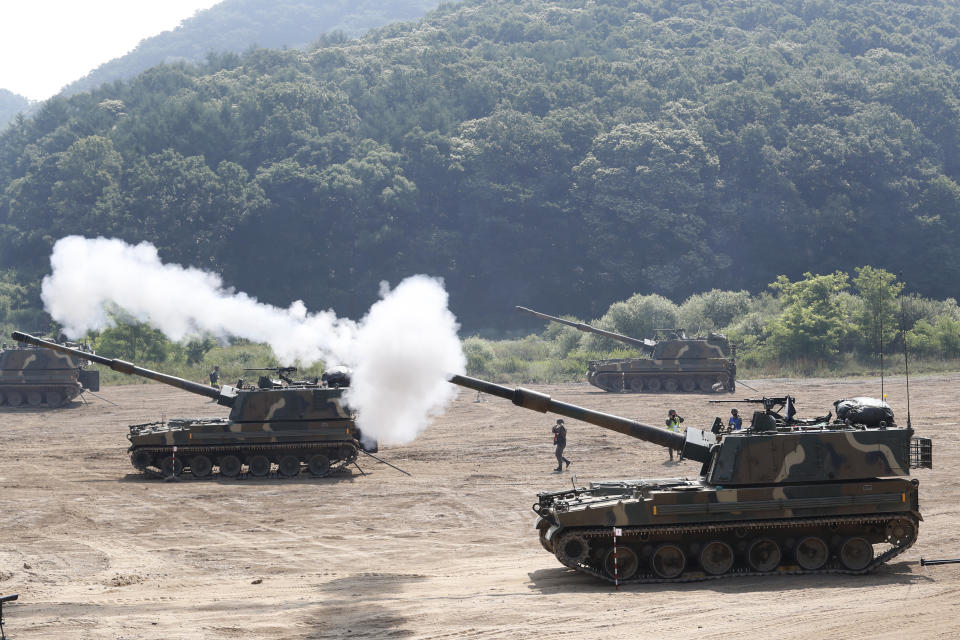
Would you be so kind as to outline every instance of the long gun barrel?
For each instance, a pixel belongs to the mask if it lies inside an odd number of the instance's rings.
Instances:
[[[548,395],[524,388],[512,388],[461,375],[455,375],[448,379],[454,384],[508,400],[521,407],[543,413],[550,412],[589,423],[667,448],[682,451],[685,458],[706,463],[710,457],[709,447],[705,444],[692,441],[689,436],[659,428],[617,416],[554,400]],[[687,433],[698,431],[694,429]]]
[[[640,339],[596,328],[586,324],[567,320],[561,318],[538,312],[528,308],[516,305],[516,309],[544,319],[567,325],[575,328],[579,331],[593,333],[631,345],[645,352],[651,352],[655,346],[657,342],[646,339]]]
[[[10,336],[17,341],[69,354],[101,364],[121,373],[140,376],[179,388],[189,392],[215,399],[220,405],[231,406],[234,400],[233,396],[223,394],[219,389],[174,376],[139,367],[129,362],[117,359],[111,359],[95,354],[68,347],[41,339],[15,330]]]

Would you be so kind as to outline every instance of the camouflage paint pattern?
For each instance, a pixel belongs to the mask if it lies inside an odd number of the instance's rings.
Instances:
[[[227,385],[217,388],[140,367],[126,361],[85,354],[93,361],[125,374],[141,376],[213,399],[220,405],[230,407],[229,418],[178,418],[163,422],[132,425],[129,433],[131,461],[137,469],[159,468],[164,475],[175,475],[187,469],[199,477],[209,476],[216,465],[224,475],[237,475],[241,464],[249,464],[252,475],[264,475],[277,463],[281,475],[296,475],[302,462],[316,475],[325,475],[333,464],[345,465],[355,460],[360,450],[376,452],[376,442],[365,441],[355,422],[355,414],[342,400],[343,389],[326,387],[318,383],[275,384],[265,377],[267,388],[249,386],[237,387]],[[13,332],[16,339],[79,357],[86,355],[78,350],[45,341],[19,332]],[[226,473],[223,466],[235,462],[236,473]],[[193,465],[203,461],[203,472],[199,474]],[[267,469],[264,473],[254,472],[256,467]]]
[[[592,385],[610,392],[695,392],[710,393],[718,391],[734,392],[736,378],[735,353],[726,337],[717,333],[711,333],[705,338],[687,338],[682,330],[670,331],[672,338],[658,341],[634,338],[545,314],[523,307],[517,309],[548,320],[573,327],[583,332],[593,333],[622,342],[643,352],[648,357],[599,360],[588,362],[587,380]]]
[[[865,573],[903,552],[916,540],[920,520],[918,481],[907,478],[911,468],[932,467],[932,445],[928,439],[914,439],[912,429],[890,425],[884,428],[840,422],[797,425],[775,420],[759,420],[740,432],[718,433],[689,428],[683,436],[621,417],[554,400],[547,395],[522,388],[511,388],[464,376],[452,376],[450,382],[509,400],[522,408],[574,418],[664,447],[681,450],[687,459],[703,463],[700,479],[657,479],[590,483],[589,487],[539,493],[534,508],[541,545],[567,567],[602,579],[641,582],[689,581],[734,574],[803,573],[828,572]],[[621,531],[617,552],[620,565],[611,563],[613,528]]]
[[[29,347],[14,347],[0,350],[0,404],[10,406],[28,405],[54,407],[74,399],[86,388],[96,391],[99,387],[98,372],[83,370],[90,363],[86,357],[62,353],[47,348]]]

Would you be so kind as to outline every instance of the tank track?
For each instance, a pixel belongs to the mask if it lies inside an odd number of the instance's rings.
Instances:
[[[292,443],[284,444],[205,446],[178,446],[177,457],[185,460],[196,455],[203,454],[212,458],[219,454],[231,454],[252,455],[258,452],[273,452],[283,450],[313,450],[322,451],[332,448],[330,443]],[[233,477],[222,475],[215,464],[217,470],[204,477],[196,477],[185,471],[177,475],[177,479],[186,479],[200,481],[222,478],[231,480],[246,479],[291,479],[274,470],[263,476],[254,476],[248,472],[242,472]],[[344,470],[358,458],[359,451],[354,447],[352,455],[337,461],[331,461],[329,470],[321,476],[314,476],[307,471],[309,477],[327,477]],[[134,450],[152,453],[155,461],[172,454],[172,447],[138,447]],[[148,476],[164,479],[169,478],[155,464],[139,471]],[[337,443],[337,446],[350,445],[346,442]]]
[[[737,577],[780,575],[811,575],[834,574],[863,575],[870,572],[910,548],[918,537],[918,522],[911,513],[897,513],[878,517],[817,518],[781,521],[759,521],[739,522],[711,525],[622,527],[624,535],[618,538],[618,546],[631,544],[631,538],[638,538],[642,535],[672,535],[679,540],[691,535],[697,536],[706,533],[717,534],[741,529],[747,531],[753,539],[762,537],[771,530],[810,527],[828,527],[836,525],[883,526],[892,520],[907,519],[913,526],[912,537],[875,556],[867,566],[859,570],[846,569],[832,555],[821,569],[806,570],[797,565],[780,562],[774,570],[763,572],[753,570],[742,563],[723,574],[711,575],[702,570],[686,571],[676,578],[661,578],[648,569],[639,566],[635,577],[618,580],[621,584],[678,583]],[[556,552],[556,546],[544,540],[541,531],[540,540],[542,546],[553,553],[562,564],[579,572],[613,583],[617,581],[602,568],[581,562],[573,561]],[[602,539],[605,545],[612,542],[611,527],[590,527],[567,530],[588,540]]]
[[[66,384],[62,385],[10,385],[0,386],[0,406],[13,409],[22,408],[57,408],[68,404],[83,392],[74,385]],[[54,404],[49,404],[48,399],[51,392],[59,395],[60,401]],[[8,400],[9,393],[16,393],[20,400],[17,404],[11,404]],[[30,393],[40,393],[40,403],[31,403],[29,397]]]
[[[588,383],[607,392],[619,393],[653,394],[658,393],[681,394],[699,394],[734,393],[736,387],[735,382],[730,381],[725,372],[708,373],[704,375],[686,375],[681,373],[659,372],[644,373],[628,372],[624,375],[616,372],[602,372],[588,375]],[[720,389],[714,389],[712,384],[709,389],[703,388],[699,381],[702,377],[711,378],[722,378]],[[684,380],[694,383],[691,389],[683,389]],[[651,380],[655,381],[656,388],[650,388],[649,384]],[[642,388],[635,388],[634,381],[641,383]],[[667,383],[668,379],[673,382],[672,387]]]

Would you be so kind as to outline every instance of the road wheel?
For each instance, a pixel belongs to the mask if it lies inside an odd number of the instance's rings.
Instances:
[[[0,405],[3,405],[6,400],[6,397],[3,392],[0,392]]]
[[[707,377],[703,377],[698,380],[697,384],[700,390],[704,392],[708,393],[713,391],[714,379]]]
[[[755,571],[762,572],[768,572],[773,570],[779,565],[781,558],[781,552],[778,544],[774,541],[768,538],[760,538],[753,541],[748,548],[747,553],[747,559],[749,564]]]
[[[180,475],[183,470],[183,464],[181,458],[172,456],[165,456],[160,460],[159,467],[163,476],[166,477],[175,477]]]
[[[212,469],[212,461],[205,455],[195,455],[190,460],[190,467],[192,475],[197,478],[205,478],[211,475]]]
[[[821,538],[814,536],[810,536],[802,539],[796,546],[795,554],[797,562],[803,569],[810,571],[820,569],[826,562],[829,558],[829,550],[826,544]]]
[[[654,377],[645,380],[645,386],[649,392],[659,392],[662,387],[661,379]]]
[[[706,573],[713,575],[721,575],[729,571],[734,562],[734,553],[730,545],[722,541],[712,541],[705,546],[701,552],[700,557],[700,564]]]
[[[666,579],[670,579],[678,577],[684,570],[686,563],[685,555],[678,545],[670,544],[661,544],[653,553],[650,560],[650,564],[651,568],[657,576]]]
[[[16,391],[7,391],[6,394],[7,404],[13,407],[17,407],[21,405],[23,401],[23,397],[20,392]]]
[[[604,567],[609,576],[624,580],[630,579],[636,572],[639,564],[639,559],[633,550],[626,546],[621,546],[616,547],[617,561],[616,575],[614,569],[614,550],[612,549],[607,553],[604,563]]]
[[[663,383],[663,387],[665,392],[670,393],[674,393],[678,390],[678,385],[676,380],[671,378],[667,378]]]
[[[50,407],[57,407],[63,404],[64,400],[64,395],[57,391],[47,391],[45,395],[46,404]]]
[[[848,569],[855,571],[859,571],[865,569],[873,559],[874,553],[872,545],[865,539],[861,537],[853,537],[846,540],[843,544],[840,551],[840,558],[843,565]]]
[[[143,471],[153,464],[153,454],[145,450],[141,449],[139,450],[135,450],[131,455],[131,462],[134,468]]]
[[[286,455],[281,457],[278,463],[278,470],[281,476],[286,477],[293,477],[299,474],[301,469],[300,461],[298,457],[294,455]]]
[[[249,471],[252,476],[259,477],[263,477],[269,474],[271,466],[270,460],[264,455],[259,454],[250,458],[248,462]]]
[[[242,466],[240,459],[234,455],[225,455],[219,461],[219,470],[222,475],[229,478],[235,478],[240,474]]]
[[[644,391],[644,380],[640,377],[632,377],[629,383],[631,391],[638,393]]]
[[[696,382],[691,378],[682,378],[680,385],[681,389],[686,393],[692,393],[696,388]]]
[[[38,407],[42,404],[43,400],[43,394],[39,391],[29,391],[26,395],[27,404],[32,407]]]
[[[308,467],[311,474],[316,477],[321,477],[327,475],[330,471],[330,463],[329,459],[326,455],[317,453],[311,456],[308,461]]]

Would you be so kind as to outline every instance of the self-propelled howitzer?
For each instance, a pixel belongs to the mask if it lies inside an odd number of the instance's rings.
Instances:
[[[866,573],[908,549],[916,539],[920,520],[917,480],[908,478],[911,468],[932,466],[931,441],[913,437],[913,429],[888,425],[883,428],[837,422],[798,426],[770,421],[762,411],[755,414],[755,423],[741,431],[717,434],[689,427],[683,435],[620,417],[553,400],[549,396],[523,388],[510,388],[461,375],[450,378],[452,383],[503,398],[526,409],[563,415],[682,452],[685,459],[701,462],[700,479],[657,479],[595,482],[587,487],[540,493],[534,507],[541,544],[569,568],[607,580],[626,582],[658,582],[687,581],[726,576],[783,573]],[[613,530],[619,531],[614,562]]]
[[[726,337],[717,333],[711,333],[705,338],[688,338],[682,329],[661,330],[669,335],[668,339],[661,340],[639,339],[538,312],[518,305],[517,309],[544,319],[573,327],[582,332],[592,333],[624,343],[638,350],[646,356],[592,361],[588,363],[587,380],[592,385],[610,392],[696,392],[709,393],[721,391],[734,392],[736,373],[734,351]]]
[[[364,443],[353,412],[341,398],[345,389],[307,382],[275,383],[265,376],[262,384],[213,387],[137,366],[129,362],[83,353],[83,357],[122,373],[144,377],[210,398],[219,404],[231,408],[228,418],[173,418],[166,421],[131,425],[129,434],[131,463],[139,470],[157,471],[165,477],[176,476],[188,469],[194,477],[208,477],[218,469],[221,476],[235,477],[241,474],[245,465],[251,476],[267,476],[275,466],[279,476],[290,477],[299,474],[303,464],[313,475],[324,476],[355,461],[360,451],[376,452],[376,443]],[[75,353],[73,349],[14,331],[13,336],[18,340],[66,353]]]

